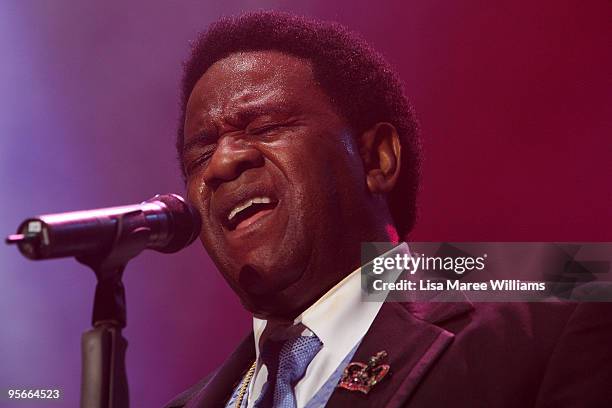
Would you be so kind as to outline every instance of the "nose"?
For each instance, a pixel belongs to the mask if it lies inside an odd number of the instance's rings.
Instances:
[[[232,135],[227,135],[221,137],[217,142],[217,147],[207,167],[203,174],[203,179],[206,185],[214,190],[219,187],[222,183],[234,180],[240,176],[246,170],[263,166],[264,160],[262,153],[257,149],[248,141],[241,137]]]

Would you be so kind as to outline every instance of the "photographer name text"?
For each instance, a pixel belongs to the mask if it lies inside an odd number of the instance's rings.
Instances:
[[[377,291],[439,291],[443,290],[468,291],[485,291],[489,290],[500,291],[542,291],[546,290],[546,282],[527,282],[516,279],[490,280],[487,282],[463,282],[456,280],[435,281],[428,279],[420,279],[413,281],[404,279],[394,282],[386,282],[380,278],[372,282],[372,288]]]

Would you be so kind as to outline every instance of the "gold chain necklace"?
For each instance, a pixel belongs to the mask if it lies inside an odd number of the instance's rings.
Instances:
[[[235,408],[241,408],[243,399],[249,384],[254,374],[256,366],[257,361],[255,361],[251,366],[247,372],[241,384],[239,392],[237,396],[236,401]]]

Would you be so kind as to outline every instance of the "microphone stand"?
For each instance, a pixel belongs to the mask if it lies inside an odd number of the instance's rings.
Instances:
[[[77,257],[79,262],[88,266],[95,272],[97,279],[94,301],[92,321],[93,328],[83,333],[81,343],[82,364],[80,408],[129,408],[129,396],[125,360],[127,342],[121,332],[126,325],[126,307],[124,287],[121,278],[128,261],[145,249],[150,232],[148,228],[138,227],[131,219],[135,220],[142,216],[140,210],[122,215],[117,220],[115,239],[110,250],[104,255]]]
[[[23,255],[31,259],[43,259],[73,256],[81,263],[91,268],[97,277],[92,320],[93,328],[82,335],[81,408],[129,408],[129,397],[125,361],[127,342],[121,332],[126,325],[126,306],[122,275],[128,261],[147,247],[165,253],[173,253],[192,243],[201,229],[201,219],[197,210],[186,202],[184,198],[174,194],[157,195],[141,204],[56,214],[49,214],[25,220],[18,228],[18,233],[6,237],[6,244],[16,244]]]

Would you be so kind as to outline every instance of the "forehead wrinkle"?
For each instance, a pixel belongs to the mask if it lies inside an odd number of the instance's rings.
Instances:
[[[286,102],[285,91],[284,89],[278,87],[262,86],[262,90],[245,89],[242,93],[227,104],[226,109],[230,115],[241,115],[242,113],[254,115],[268,112],[272,110],[281,110],[284,103],[279,104],[278,102]]]

